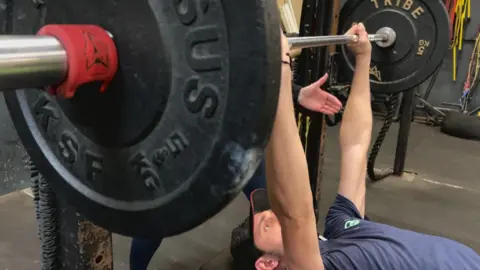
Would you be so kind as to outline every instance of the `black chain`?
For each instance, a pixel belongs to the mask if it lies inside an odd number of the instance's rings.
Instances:
[[[29,160],[27,166],[30,171],[32,186],[32,192],[34,196],[34,200],[38,225],[38,229],[39,239],[41,243],[41,269],[46,270],[57,269],[59,265],[57,259],[60,246],[58,235],[58,226],[56,200],[55,194],[50,186],[39,172],[33,162]]]

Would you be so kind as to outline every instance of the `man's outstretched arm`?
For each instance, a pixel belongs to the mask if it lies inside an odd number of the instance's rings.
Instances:
[[[282,65],[282,83],[275,122],[270,140],[266,150],[267,186],[271,206],[279,221],[282,229],[282,237],[284,249],[284,262],[289,269],[315,270],[324,269],[318,243],[315,217],[313,207],[313,200],[310,188],[308,171],[306,159],[296,125],[291,88],[291,71],[289,65]],[[282,42],[284,55],[288,50],[288,43],[284,36]]]
[[[343,116],[340,132],[341,166],[339,189],[339,193],[353,202],[363,217],[365,213],[365,201],[366,187],[365,182],[366,174],[367,154],[371,139],[372,125],[371,95],[370,91],[369,72],[371,57],[371,45],[369,41],[363,23],[351,28],[352,32],[346,34],[355,34],[359,35],[359,42],[350,48],[356,56],[355,74],[352,82],[351,89]]]

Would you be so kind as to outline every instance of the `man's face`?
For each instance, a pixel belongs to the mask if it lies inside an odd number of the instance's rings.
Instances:
[[[254,235],[254,241],[257,248],[262,251],[267,253],[274,254],[281,256],[283,253],[283,245],[281,231],[281,227],[275,214],[270,210],[255,214],[253,219]]]

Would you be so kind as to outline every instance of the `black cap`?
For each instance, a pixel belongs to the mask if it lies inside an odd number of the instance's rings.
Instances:
[[[251,214],[253,213],[254,214],[266,211],[271,209],[268,198],[268,194],[266,189],[256,189],[250,194]]]
[[[268,198],[268,192],[264,189],[257,189],[250,194],[250,215],[245,221],[232,231],[231,242],[231,248],[230,246],[231,253],[237,265],[241,265],[242,269],[255,269],[255,263],[264,253],[255,247],[253,235],[254,235],[254,222],[255,214],[266,211],[271,209]]]

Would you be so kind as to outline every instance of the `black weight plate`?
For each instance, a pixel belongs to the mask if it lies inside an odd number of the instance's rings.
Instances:
[[[404,91],[420,84],[430,77],[439,66],[449,47],[449,22],[448,15],[442,1],[438,0],[349,0],[342,9],[340,15],[340,29],[346,32],[354,22],[363,22],[369,34],[375,34],[381,27],[391,27],[396,33],[397,40],[390,48],[382,48],[372,42],[372,60],[370,74],[371,88],[373,92],[383,92],[390,93]],[[353,76],[355,61],[354,57],[349,51],[345,44],[341,48],[341,53],[345,62],[342,69],[349,77]]]
[[[262,158],[263,152],[275,115],[280,79],[280,41],[276,5],[255,0],[231,1],[209,0],[82,0],[50,0],[37,10],[31,1],[14,1],[7,28],[11,34],[32,34],[45,24],[97,24],[113,34],[119,54],[119,71],[106,93],[99,93],[97,84],[85,85],[78,89],[74,98],[69,100],[57,99],[38,89],[27,89],[6,93],[5,97],[20,137],[38,168],[60,196],[64,196],[80,213],[103,227],[120,234],[142,237],[162,237],[181,233],[200,224],[215,214],[233,199],[253,173]]]

